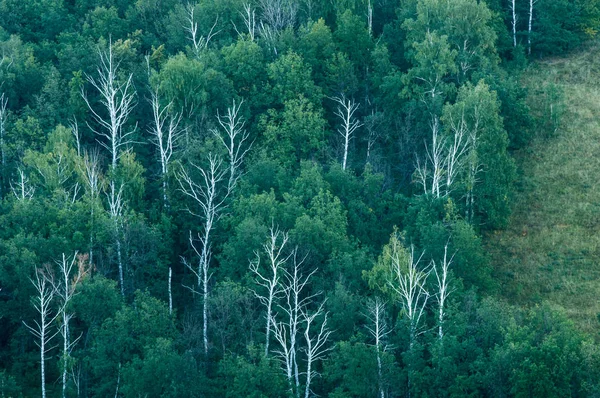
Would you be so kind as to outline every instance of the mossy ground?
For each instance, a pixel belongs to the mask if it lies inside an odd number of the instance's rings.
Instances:
[[[523,81],[529,89],[530,106],[540,122],[531,144],[516,153],[519,174],[513,212],[507,229],[491,234],[486,241],[500,286],[499,294],[512,303],[527,306],[546,301],[564,307],[568,315],[583,330],[597,336],[600,329],[597,316],[600,312],[600,44],[591,44],[580,52],[564,58],[541,61],[531,65],[525,73]],[[562,116],[556,126],[551,119],[558,112]]]

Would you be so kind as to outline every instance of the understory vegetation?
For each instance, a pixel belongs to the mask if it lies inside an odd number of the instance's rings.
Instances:
[[[600,79],[596,34],[600,24],[600,3],[596,0],[198,0],[0,0],[0,396],[5,397],[464,397],[600,397],[600,272],[599,219]]]

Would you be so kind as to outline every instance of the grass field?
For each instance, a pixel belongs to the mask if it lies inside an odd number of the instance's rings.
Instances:
[[[500,286],[500,295],[512,303],[526,306],[546,301],[562,306],[581,329],[597,335],[598,317],[600,310],[600,45],[590,45],[578,53],[562,59],[550,59],[531,65],[524,75],[524,82],[530,89],[530,104],[539,117],[549,121],[551,111],[555,114],[561,107],[552,92],[562,92],[563,111],[559,126],[555,132],[551,122],[538,131],[531,145],[516,154],[520,174],[510,223],[506,230],[497,232],[486,239]]]

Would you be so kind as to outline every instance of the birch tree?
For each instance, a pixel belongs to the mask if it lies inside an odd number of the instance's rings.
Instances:
[[[259,0],[259,7],[261,12],[260,21],[258,28],[260,34],[273,50],[276,56],[277,54],[276,41],[281,31],[294,26],[298,9],[298,2],[294,0]]]
[[[446,177],[445,186],[445,196],[449,195],[452,189],[452,186],[457,178],[458,174],[462,171],[465,155],[467,152],[470,145],[468,127],[465,118],[464,107],[460,116],[460,120],[456,121],[450,113],[450,117],[448,129],[451,133],[450,141],[444,161],[445,165],[445,173]]]
[[[311,392],[310,388],[313,378],[319,375],[314,369],[316,362],[324,359],[326,354],[333,349],[333,346],[327,346],[328,340],[332,332],[327,326],[328,317],[328,313],[324,311],[324,301],[314,313],[310,314],[305,311],[301,312],[305,323],[304,337],[306,342],[305,353],[306,351],[306,372],[305,391],[304,398],[309,398]],[[317,326],[316,321],[318,318],[322,318],[320,326]],[[310,331],[315,326],[316,333]]]
[[[171,113],[173,101],[161,108],[158,90],[153,93],[150,101],[153,112],[153,123],[150,132],[153,137],[153,142],[158,150],[160,160],[163,192],[163,206],[168,208],[168,199],[167,195],[168,189],[168,175],[171,158],[180,138],[184,130],[179,125],[183,114]]]
[[[291,394],[296,397],[300,397],[300,372],[298,366],[298,354],[300,350],[299,338],[302,333],[301,329],[306,320],[304,316],[307,312],[307,308],[311,305],[318,294],[306,294],[305,289],[311,278],[317,270],[315,269],[306,276],[303,275],[301,269],[307,256],[300,258],[297,247],[292,253],[290,270],[285,270],[283,285],[283,297],[278,306],[283,319],[279,321],[273,316],[273,334],[278,345],[279,349],[273,351],[280,360],[284,368],[289,385]]]
[[[52,325],[57,318],[59,314],[58,312],[53,313],[52,309],[52,305],[56,295],[56,291],[53,285],[53,273],[48,265],[43,268],[35,268],[35,280],[30,279],[36,291],[36,296],[32,299],[32,303],[39,316],[39,320],[34,320],[34,326],[29,325],[23,321],[24,325],[34,336],[37,339],[36,344],[40,350],[41,378],[41,382],[42,398],[46,398],[46,366],[45,368],[46,355],[50,350],[54,348],[49,346],[52,340],[59,332],[51,330]]]
[[[344,95],[337,97],[330,98],[338,104],[335,114],[341,120],[341,124],[336,131],[343,137],[343,150],[342,169],[346,170],[349,147],[350,140],[352,139],[356,130],[364,124],[355,119],[354,114],[359,107],[359,105],[354,100],[346,99]]]
[[[420,270],[420,264],[423,254],[416,259],[413,246],[409,252],[404,248],[397,236],[393,235],[390,244],[390,249],[388,253],[391,267],[391,276],[388,283],[402,306],[403,314],[408,320],[409,324],[409,340],[410,348],[412,349],[417,337],[423,332],[421,323],[430,295],[425,287],[425,283],[431,271],[430,265]]]
[[[416,164],[415,177],[416,182],[421,185],[425,194],[430,194],[437,198],[449,196],[451,192],[458,176],[464,169],[465,158],[470,147],[469,133],[463,110],[461,117],[458,121],[454,120],[450,113],[447,127],[448,133],[444,135],[440,130],[440,124],[437,118],[433,119],[431,125],[432,137],[430,146],[426,144],[426,156],[424,160],[417,158]]]
[[[114,174],[121,151],[133,143],[132,136],[135,131],[135,127],[127,131],[123,130],[135,105],[135,92],[132,80],[134,75],[130,74],[124,81],[119,81],[119,62],[114,59],[112,42],[111,40],[107,51],[99,51],[100,63],[97,69],[97,78],[86,76],[89,83],[98,91],[103,111],[95,110],[83,89],[81,95],[92,114],[92,118],[98,127],[92,127],[88,122],[88,127],[102,139],[98,139],[99,144],[109,151],[111,158],[111,170]]]
[[[391,331],[386,321],[385,303],[378,296],[374,300],[370,300],[367,304],[367,316],[369,323],[367,329],[373,338],[375,343],[376,355],[378,370],[378,385],[380,398],[385,398],[385,392],[383,386],[381,353],[387,351],[387,346],[384,341]]]
[[[7,108],[8,99],[3,92],[0,96],[0,160],[2,167],[0,174],[0,198],[4,198],[4,176],[6,172],[6,157],[5,140],[6,130]]]
[[[232,106],[227,109],[227,112],[223,117],[217,113],[217,122],[221,129],[211,129],[212,133],[216,136],[226,149],[229,162],[229,176],[227,188],[229,193],[232,191],[241,175],[240,170],[245,157],[252,147],[253,143],[248,141],[249,137],[249,133],[244,128],[245,122],[239,113],[243,100],[236,104],[236,100],[233,100]]]
[[[201,182],[197,184],[183,166],[177,176],[181,192],[192,199],[200,209],[200,213],[187,209],[192,214],[198,216],[203,220],[203,231],[197,235],[202,247],[199,251],[194,244],[190,234],[190,243],[199,258],[197,271],[187,264],[197,277],[197,284],[202,293],[203,299],[203,329],[204,351],[208,354],[208,294],[209,270],[211,254],[211,242],[213,228],[220,217],[229,192],[221,193],[220,185],[228,171],[222,167],[222,160],[210,154],[208,158],[208,166],[203,168],[192,163],[192,167],[198,171],[201,177]]]
[[[511,13],[511,23],[513,42],[513,47],[516,47],[517,43],[516,36],[516,30],[518,19],[518,17],[516,13],[516,0],[509,0],[509,9]]]
[[[291,0],[260,0],[259,5],[261,12],[261,20],[276,32],[279,32],[294,25],[296,20],[296,16],[298,9],[298,2]]]
[[[96,202],[99,195],[100,186],[99,185],[100,169],[99,156],[98,150],[94,149],[93,150],[84,152],[83,163],[80,167],[80,172],[83,176],[84,183],[89,196],[90,206],[90,232],[89,255],[89,260],[90,264],[93,264],[94,235],[95,213]]]
[[[61,261],[57,261],[59,268],[59,280],[55,280],[54,288],[60,300],[60,306],[58,311],[60,323],[59,331],[63,339],[63,343],[61,359],[61,366],[62,398],[66,398],[67,376],[71,369],[71,354],[74,347],[80,339],[81,335],[71,340],[70,322],[74,316],[69,307],[71,300],[76,293],[77,286],[88,273],[89,269],[86,265],[87,256],[79,256],[76,251],[72,258],[67,258],[63,252]]]
[[[119,278],[120,291],[122,296],[125,296],[124,283],[124,269],[122,256],[121,243],[122,217],[123,215],[124,201],[122,196],[123,192],[123,185],[121,184],[118,190],[116,190],[114,180],[110,186],[110,191],[107,195],[109,209],[108,207],[109,216],[113,224],[113,231],[117,255],[117,259]]]
[[[19,178],[14,184],[11,180],[10,186],[13,193],[17,200],[19,201],[32,200],[35,190],[35,186],[31,185],[29,179],[21,168],[18,168],[18,174]]]
[[[441,342],[444,336],[444,330],[443,330],[445,314],[445,307],[446,301],[454,289],[449,285],[449,269],[452,263],[454,256],[454,254],[448,258],[448,243],[445,244],[444,251],[444,256],[439,269],[434,263],[433,268],[437,283],[437,292],[435,296],[438,304],[438,337]]]
[[[256,25],[256,11],[251,5],[251,4],[247,2],[243,4],[243,12],[240,10],[240,14],[244,22],[244,26],[249,39],[254,42],[257,23]],[[242,34],[238,31],[236,26],[236,31],[241,38]]]
[[[287,233],[271,226],[267,242],[263,244],[263,252],[267,259],[266,267],[268,271],[261,270],[261,255],[257,250],[255,260],[250,262],[250,269],[255,276],[254,278],[256,285],[260,286],[265,293],[253,292],[259,300],[266,308],[265,347],[265,356],[268,356],[270,339],[270,334],[274,319],[273,307],[277,299],[284,293],[280,282],[281,276],[284,271],[284,266],[291,254],[286,255],[284,251],[289,238]]]
[[[439,199],[443,181],[443,177],[445,173],[444,166],[444,140],[440,133],[440,128],[438,118],[434,117],[430,125],[432,133],[431,145],[426,145],[426,157],[424,161],[417,158],[415,177],[417,181],[422,187],[425,194],[429,193]]]
[[[69,121],[69,127],[71,130],[72,135],[75,140],[76,147],[78,156],[81,156],[81,134],[79,130],[79,126],[76,118],[72,117]]]
[[[172,267],[169,267],[168,278],[168,287],[169,307],[169,313],[171,316],[173,309],[172,290]]]
[[[194,52],[197,57],[203,50],[207,48],[211,40],[214,36],[221,31],[214,31],[215,28],[218,22],[218,17],[216,17],[215,21],[207,35],[201,35],[198,31],[198,24],[195,19],[195,6],[189,2],[186,7],[186,25],[184,25],[184,29],[189,34],[189,39],[192,43]]]
[[[537,1],[538,0],[529,0],[528,27],[528,53],[530,56],[531,52],[531,46],[532,26],[533,18],[534,6]]]

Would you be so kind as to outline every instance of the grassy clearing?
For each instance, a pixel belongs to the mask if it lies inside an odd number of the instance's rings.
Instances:
[[[584,330],[597,335],[600,304],[600,46],[594,45],[568,58],[547,60],[531,66],[524,79],[531,92],[531,106],[540,117],[550,120],[550,112],[557,109],[550,92],[557,86],[563,94],[564,105],[560,126],[555,132],[540,131],[529,147],[516,154],[520,174],[513,212],[508,228],[488,237],[488,249],[492,256],[496,275],[501,284],[500,294],[511,302],[522,305],[531,305],[545,300],[564,307],[571,318]],[[552,130],[550,122],[544,128]]]

